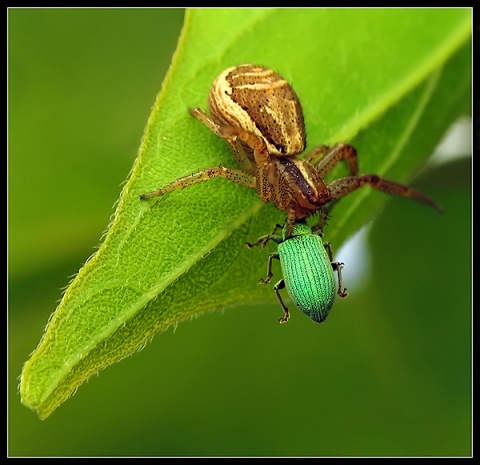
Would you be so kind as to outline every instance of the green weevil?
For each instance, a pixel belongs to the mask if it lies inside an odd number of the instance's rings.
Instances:
[[[256,242],[246,244],[249,248],[261,244],[263,248],[270,239],[279,244],[277,251],[271,254],[268,259],[266,279],[260,279],[260,283],[268,284],[273,276],[272,269],[273,259],[280,259],[283,278],[273,287],[285,315],[279,319],[280,323],[288,322],[290,314],[289,310],[283,301],[279,291],[285,287],[290,297],[299,309],[314,321],[320,323],[324,321],[333,305],[335,294],[343,298],[347,296],[346,289],[342,287],[342,279],[341,270],[344,264],[332,261],[332,250],[330,244],[321,240],[322,230],[313,231],[304,219],[294,223],[291,235],[287,236],[287,226],[277,225],[272,234],[260,237]],[[283,228],[282,236],[275,235],[277,228]],[[334,272],[338,274],[338,289],[336,286]]]

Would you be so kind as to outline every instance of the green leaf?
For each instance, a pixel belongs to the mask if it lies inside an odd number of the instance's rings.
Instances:
[[[188,10],[175,57],[151,113],[135,163],[101,247],[72,281],[50,321],[40,344],[23,368],[20,389],[23,403],[45,418],[91,375],[142,348],[157,333],[204,312],[244,303],[274,301],[272,287],[258,285],[258,278],[264,277],[268,250],[246,250],[244,243],[270,231],[285,216],[272,205],[261,202],[255,192],[218,178],[150,201],[139,201],[139,195],[208,166],[236,166],[226,144],[188,114],[187,109],[196,105],[206,109],[208,90],[215,76],[226,67],[242,63],[259,63],[276,70],[294,86],[303,105],[309,146],[346,140],[358,148],[361,172],[371,172],[406,183],[431,153],[450,124],[461,115],[470,112],[471,72],[471,11],[467,9],[281,10],[263,9]],[[335,247],[377,214],[388,198],[367,188],[350,195],[336,206],[325,234]],[[332,175],[343,175],[341,166]]]

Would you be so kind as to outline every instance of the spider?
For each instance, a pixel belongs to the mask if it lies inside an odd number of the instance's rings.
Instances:
[[[259,197],[266,202],[272,202],[287,215],[286,226],[286,237],[290,236],[295,222],[307,218],[320,210],[320,221],[314,229],[320,229],[324,223],[328,207],[346,195],[367,184],[376,189],[387,193],[411,198],[433,207],[441,212],[441,208],[435,201],[416,190],[373,174],[358,175],[357,150],[351,145],[340,143],[331,148],[324,144],[314,148],[302,159],[296,157],[305,150],[306,138],[303,114],[300,102],[291,85],[277,73],[265,67],[249,64],[227,68],[215,80],[209,94],[210,116],[198,107],[190,110],[192,115],[229,144],[241,169],[215,166],[175,180],[169,184],[154,191],[142,194],[140,199],[147,199],[165,194],[169,192],[218,177],[222,177],[240,185],[257,190]],[[323,179],[342,160],[346,162],[349,175],[326,184]]]

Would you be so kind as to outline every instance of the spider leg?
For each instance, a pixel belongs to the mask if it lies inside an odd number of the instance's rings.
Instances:
[[[256,188],[256,181],[255,177],[248,174],[241,170],[228,168],[221,166],[216,166],[201,171],[178,179],[167,185],[154,191],[139,195],[141,199],[147,199],[158,196],[161,196],[174,190],[187,187],[217,177],[222,177],[240,185],[251,188]]]
[[[256,168],[253,164],[254,160],[258,164],[260,156],[261,161],[267,152],[265,142],[259,137],[254,134],[243,129],[242,128],[220,123],[197,107],[190,110],[192,115],[218,136],[226,140],[232,148],[234,155],[241,167],[251,175],[255,174]],[[248,153],[245,147],[249,147]]]
[[[357,150],[351,145],[341,143],[336,145],[331,149],[325,146],[320,146],[318,153],[323,156],[318,160],[313,159],[313,165],[322,179],[342,160],[346,161],[350,176],[355,176],[358,172]],[[326,150],[330,150],[329,151],[325,153]]]
[[[355,176],[358,172],[357,152],[353,146],[347,144],[339,143],[332,148],[325,145],[321,145],[313,148],[307,155],[305,159],[308,163],[312,164],[322,178],[326,176],[341,160],[345,160],[348,167],[349,173],[351,176]]]
[[[413,189],[398,183],[384,179],[374,174],[364,174],[366,175],[346,177],[332,181],[328,186],[332,196],[332,201],[336,201],[366,184],[368,184],[375,189],[382,191],[386,193],[404,197],[408,197],[420,202],[431,206],[439,212],[443,211],[441,207],[433,200],[427,196]]]
[[[324,145],[320,145],[313,148],[307,153],[305,157],[305,161],[313,165],[314,165],[320,162],[331,150],[330,146]]]
[[[317,224],[315,224],[312,228],[312,232],[320,235],[324,234],[322,232],[323,228],[327,223],[327,222],[329,211],[332,205],[324,205],[319,211],[319,218]]]

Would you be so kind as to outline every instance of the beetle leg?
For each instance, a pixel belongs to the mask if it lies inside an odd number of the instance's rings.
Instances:
[[[261,279],[258,281],[262,284],[268,284],[270,281],[273,275],[272,270],[272,263],[273,259],[279,259],[279,254],[275,252],[270,254],[268,259],[267,266],[267,276],[265,280]]]
[[[341,270],[345,264],[341,262],[333,262],[333,257],[332,248],[329,242],[322,243],[323,244],[327,252],[333,270],[337,272],[338,286],[337,294],[343,298],[349,294],[345,291],[348,290],[344,287],[342,291],[342,275]]]
[[[194,174],[177,179],[171,183],[161,188],[151,192],[145,193],[140,195],[140,199],[148,199],[154,197],[163,195],[179,188],[183,188],[218,177],[222,177],[240,185],[251,188],[255,188],[256,184],[255,177],[248,174],[241,170],[228,168],[221,166],[214,167],[211,167]]]
[[[281,297],[279,290],[284,289],[285,287],[285,283],[283,279],[282,279],[273,287],[279,302],[284,312],[284,316],[280,318],[279,317],[279,322],[282,323],[286,323],[289,319],[290,315],[289,310],[284,303]]]
[[[283,228],[283,226],[278,224],[277,223],[274,229],[271,234],[266,235],[262,236],[254,242],[252,243],[245,243],[246,247],[250,249],[254,247],[254,246],[261,245],[262,248],[265,248],[267,243],[271,240],[273,240],[277,243],[279,244],[283,242],[283,238],[280,236],[276,236],[275,234],[277,230]]]
[[[355,148],[350,145],[341,143],[336,145],[331,149],[327,146],[322,146],[312,149],[307,159],[314,167],[317,171],[322,179],[342,160],[345,160],[348,167],[349,175],[353,176],[357,174],[358,170],[357,153]]]
[[[387,193],[405,197],[409,197],[413,199],[431,206],[439,212],[443,211],[442,209],[435,201],[421,193],[413,189],[398,183],[384,179],[374,174],[366,174],[360,176],[346,177],[333,181],[327,186],[331,193],[332,197],[332,201],[336,201],[355,190],[367,184],[376,189]]]
[[[333,256],[331,244],[329,242],[325,242],[323,243],[325,250],[326,248],[327,253],[329,257],[330,262],[333,262]]]
[[[341,297],[343,298],[349,295],[346,291],[347,289],[345,288],[344,287],[342,291],[342,276],[341,269],[343,268],[344,264],[345,263],[337,262],[333,262],[331,263],[333,270],[337,272],[338,283],[338,287],[337,294]],[[331,254],[331,249],[329,245],[330,251],[330,256]]]
[[[269,234],[270,235],[265,235],[260,237],[254,242],[251,243],[247,242],[245,244],[246,247],[250,249],[251,249],[256,246],[261,244],[261,245],[263,249],[271,238],[272,240],[272,236]]]
[[[345,264],[341,262],[333,262],[333,256],[331,244],[325,241],[323,244],[327,252],[333,270],[337,272],[338,284],[338,288],[337,293],[340,297],[344,298],[349,294],[345,292],[348,290],[344,287],[342,291],[342,275],[341,270]]]

